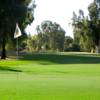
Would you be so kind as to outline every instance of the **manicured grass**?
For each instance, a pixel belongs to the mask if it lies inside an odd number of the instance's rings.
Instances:
[[[12,60],[0,61],[0,100],[100,100],[100,56],[87,54],[81,54],[60,53],[56,54],[28,54],[21,57],[21,59],[17,60]]]

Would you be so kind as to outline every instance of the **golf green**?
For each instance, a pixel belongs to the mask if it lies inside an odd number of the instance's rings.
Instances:
[[[17,59],[0,61],[0,100],[100,100],[100,56],[98,55],[84,54],[66,54],[62,53],[60,54],[28,54],[21,57],[21,59],[17,60],[15,60]]]

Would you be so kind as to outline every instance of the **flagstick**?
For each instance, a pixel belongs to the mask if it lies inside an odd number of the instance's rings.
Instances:
[[[16,44],[17,49],[16,47],[17,51],[16,53],[17,57],[16,57],[18,61],[19,55],[19,47],[18,42],[19,44],[18,38],[19,37],[16,38],[17,46]],[[17,74],[17,79],[16,79],[18,83],[19,79],[19,72],[17,72],[16,76]]]
[[[17,60],[19,55],[18,44],[18,38],[16,39],[17,45],[17,49],[16,47],[17,51],[16,54],[17,52]]]
[[[16,55],[18,60],[19,52],[18,47],[19,49],[18,44],[18,36],[19,38],[22,34],[21,33],[20,27],[19,29],[18,23],[16,23],[16,27],[14,35],[14,37],[16,40]]]

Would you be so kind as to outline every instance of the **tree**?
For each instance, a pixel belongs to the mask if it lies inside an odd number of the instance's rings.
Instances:
[[[26,49],[29,53],[30,52],[36,51],[37,47],[37,39],[38,41],[37,35],[32,36],[29,34],[27,39],[24,43],[26,44]]]
[[[7,0],[1,0],[0,3],[0,38],[1,36],[0,40],[2,51],[1,58],[4,59],[6,58],[6,48],[5,50],[6,44],[7,42],[10,37],[13,41],[13,35],[15,28],[16,22],[18,22],[21,29],[22,33],[24,32],[24,28],[34,20],[33,14],[32,12],[35,6],[34,7],[34,3],[33,6],[29,7],[29,5],[31,1],[32,0],[9,0],[11,1]]]
[[[73,39],[69,36],[65,36],[64,47],[64,51],[70,51],[70,46],[73,42]]]
[[[47,47],[51,49],[52,50],[57,50],[62,51],[64,47],[64,44],[65,32],[61,27],[60,25],[54,22],[54,23],[51,21],[43,21],[40,26],[37,26],[38,39],[39,43],[38,41],[40,48],[43,46],[46,48]]]
[[[96,1],[94,0],[94,2],[90,4],[88,8],[89,11],[89,16],[90,16],[90,27],[92,31],[92,37],[93,37],[93,40],[95,44],[95,48],[97,48],[96,52],[97,51],[100,52],[100,17],[99,14],[100,14],[100,8],[97,7],[97,5],[100,2],[99,0],[96,0],[99,1],[99,2],[97,2],[97,4],[96,4]]]
[[[81,10],[79,10],[79,16],[76,17],[74,13],[73,16],[73,20],[74,18],[72,26],[73,24],[74,27],[74,42],[80,46],[82,51],[90,51],[94,48],[94,44],[92,35],[92,31],[90,27],[90,22],[87,16],[86,18],[84,15],[84,12]]]

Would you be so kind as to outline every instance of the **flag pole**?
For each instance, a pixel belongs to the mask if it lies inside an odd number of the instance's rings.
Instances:
[[[16,39],[17,43],[17,47],[16,45],[17,49],[16,47],[17,51],[16,53],[17,55],[17,60],[19,55],[19,51],[18,48],[19,50],[18,46],[19,48],[18,43],[18,38]]]
[[[19,29],[18,23],[16,23],[16,27],[14,35],[14,37],[16,40],[16,55],[18,59],[19,53],[19,43],[18,38],[22,35],[21,32],[20,27]]]

